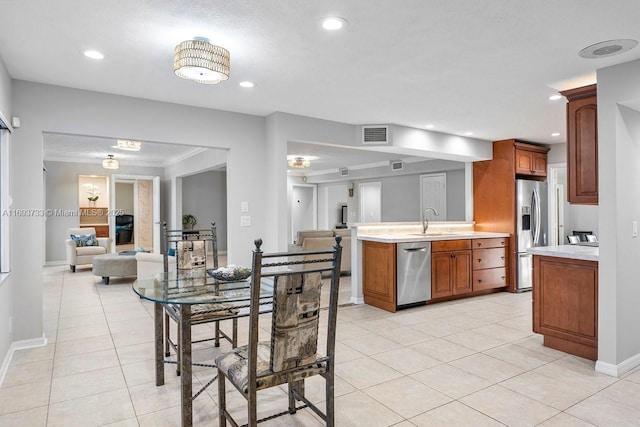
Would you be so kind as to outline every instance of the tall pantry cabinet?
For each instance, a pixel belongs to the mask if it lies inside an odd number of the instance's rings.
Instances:
[[[474,211],[475,231],[502,232],[510,234],[506,267],[507,277],[507,290],[515,293],[516,285],[516,255],[517,247],[515,234],[516,230],[516,178],[539,180],[546,180],[547,153],[549,149],[544,146],[522,142],[514,139],[493,142],[493,159],[473,163]]]

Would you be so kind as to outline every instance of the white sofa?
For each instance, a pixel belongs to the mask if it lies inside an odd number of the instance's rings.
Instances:
[[[163,261],[163,254],[138,252],[135,256],[137,264],[137,278],[148,278],[153,277],[155,274],[164,272]],[[168,256],[168,265],[169,271],[175,271],[176,265],[176,261],[174,256]]]
[[[91,264],[94,256],[106,254],[111,252],[112,239],[108,237],[104,238],[97,238],[98,246],[88,246],[78,247],[73,239],[70,238],[71,234],[77,235],[96,234],[95,228],[71,228],[67,230],[67,234],[68,238],[65,240],[66,254],[66,258],[72,272],[75,272],[77,265],[82,265]]]
[[[333,230],[309,230],[299,231],[297,237],[295,250],[312,251],[321,251],[330,250],[335,244],[335,237],[338,235],[342,236],[341,247],[342,245],[342,255],[340,267],[341,274],[350,274],[351,270],[351,230],[347,229],[335,229]],[[308,256],[308,259],[320,258],[323,256]],[[324,266],[324,263],[319,263],[318,266]]]

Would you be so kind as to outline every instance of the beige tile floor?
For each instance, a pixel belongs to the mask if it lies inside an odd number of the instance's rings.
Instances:
[[[596,373],[592,362],[542,347],[540,337],[531,333],[531,295],[504,293],[389,313],[369,306],[348,306],[350,279],[343,276],[338,319],[335,401],[337,426],[581,426],[640,426],[640,368],[618,379]],[[107,287],[86,268],[73,274],[65,267],[46,267],[44,275],[44,329],[50,343],[45,347],[16,352],[0,391],[0,426],[179,426],[179,383],[171,365],[166,366],[166,386],[154,386],[152,305],[136,297],[130,288],[131,280],[114,278]],[[195,425],[217,425],[217,389],[214,385],[196,399],[194,409]],[[261,393],[260,415],[266,415],[286,408],[285,390],[278,388]],[[294,416],[287,416],[262,424],[270,426],[322,426],[315,415],[304,409]],[[205,343],[194,345],[194,360],[209,361],[229,345],[216,349]],[[315,377],[307,381],[307,395],[319,403],[324,401],[321,377]],[[243,420],[243,399],[231,390],[227,399],[231,412]],[[206,383],[216,372],[212,368],[195,368],[194,386]],[[194,327],[194,337],[208,336],[212,330],[210,324]],[[246,323],[241,323],[241,333],[246,331]]]

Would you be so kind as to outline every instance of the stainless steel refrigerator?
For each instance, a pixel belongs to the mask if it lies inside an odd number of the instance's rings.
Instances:
[[[516,183],[516,244],[517,276],[516,291],[520,292],[532,289],[532,255],[527,254],[527,249],[532,247],[548,245],[548,219],[547,196],[547,184],[543,182],[530,180],[518,179]]]

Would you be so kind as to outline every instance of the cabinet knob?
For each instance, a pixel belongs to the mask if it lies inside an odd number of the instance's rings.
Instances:
[[[501,260],[504,260],[506,258],[503,256],[501,256]]]
[[[479,259],[476,260],[480,263],[481,261],[482,263],[482,259],[479,258]]]
[[[479,278],[477,282],[480,283],[483,281],[480,279]]]
[[[450,256],[450,258],[455,258],[456,256],[456,255],[452,253]]]
[[[501,279],[504,280],[505,278],[505,276],[501,276]]]

